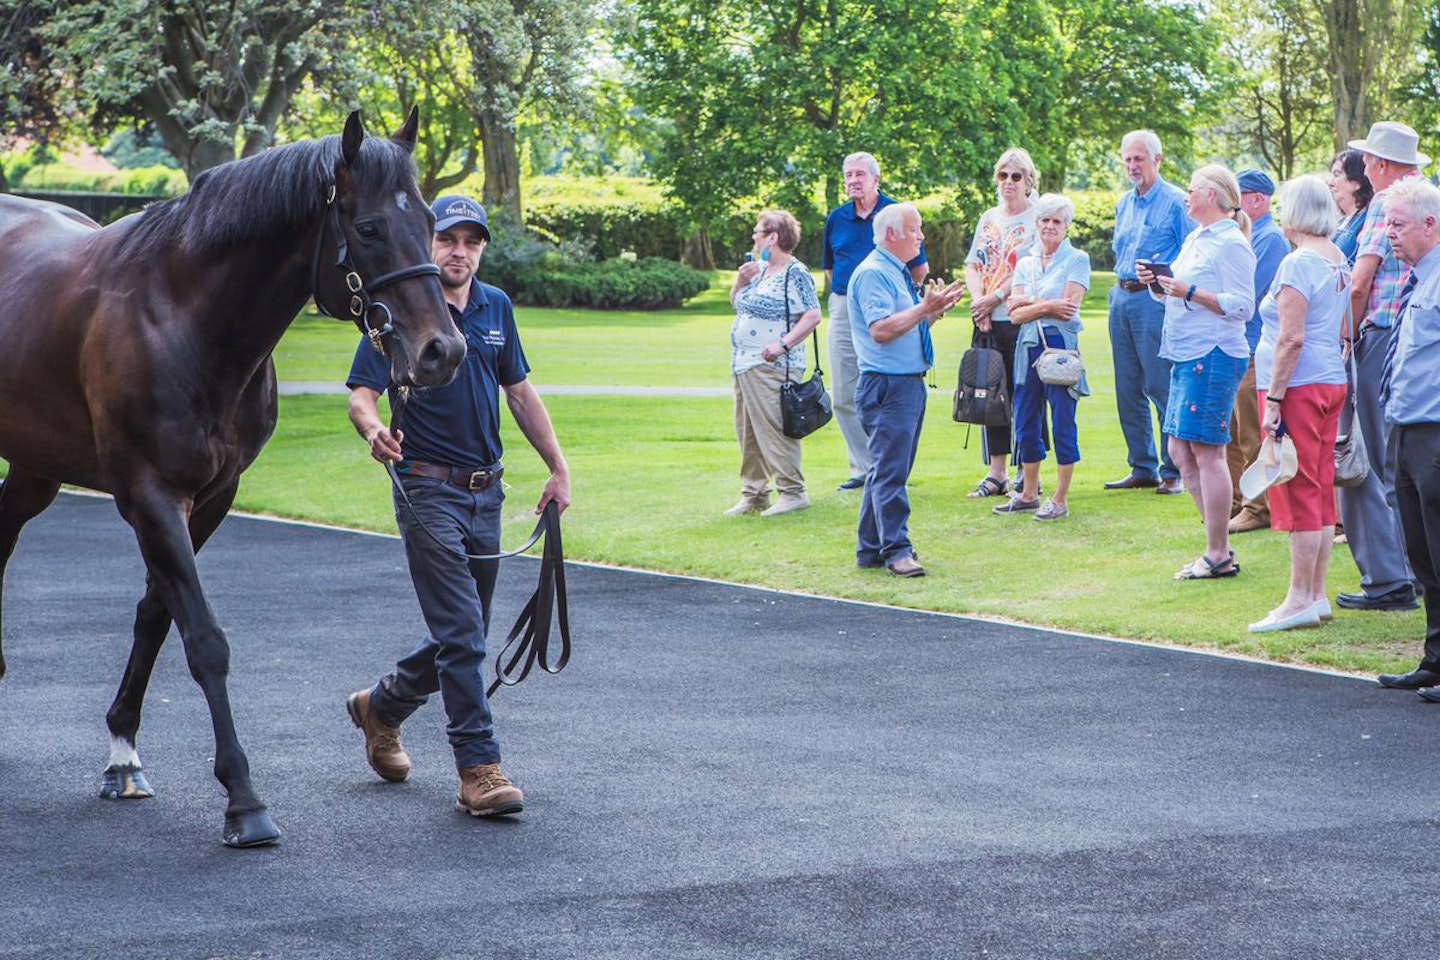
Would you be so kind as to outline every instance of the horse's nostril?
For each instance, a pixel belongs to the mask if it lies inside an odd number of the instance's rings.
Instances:
[[[464,339],[452,337],[445,337],[437,335],[428,340],[419,352],[417,365],[420,370],[429,373],[448,372],[458,365],[464,354]]]

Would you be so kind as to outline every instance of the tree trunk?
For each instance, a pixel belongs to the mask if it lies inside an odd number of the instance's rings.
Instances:
[[[697,230],[685,239],[681,253],[681,261],[689,266],[702,270],[711,270],[716,269],[711,242],[707,230]]]
[[[503,212],[517,225],[523,223],[520,193],[520,170],[517,139],[513,126],[503,122],[492,112],[482,111],[478,118],[482,141],[484,180],[482,201],[488,210]]]

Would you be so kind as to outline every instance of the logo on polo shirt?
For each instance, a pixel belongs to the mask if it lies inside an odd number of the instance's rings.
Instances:
[[[504,346],[505,342],[504,332],[500,329],[492,329],[486,331],[482,334],[482,338],[487,345],[498,347]]]

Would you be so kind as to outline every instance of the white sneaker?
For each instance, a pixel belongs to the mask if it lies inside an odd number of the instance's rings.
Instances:
[[[767,517],[779,515],[808,508],[811,504],[806,496],[802,495],[797,496],[781,495],[775,504],[761,511],[761,516]]]
[[[723,512],[724,516],[732,517],[765,511],[769,506],[769,500],[767,496],[759,499],[743,498],[733,506]]]

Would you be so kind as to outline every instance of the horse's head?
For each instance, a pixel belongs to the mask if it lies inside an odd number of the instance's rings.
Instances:
[[[314,297],[321,311],[352,320],[390,360],[393,380],[399,385],[434,386],[450,382],[465,354],[467,344],[452,320],[442,292],[439,269],[431,261],[432,216],[418,189],[411,155],[416,141],[418,114],[413,108],[404,124],[387,140],[367,136],[358,110],[350,115],[345,125],[316,258]]]

